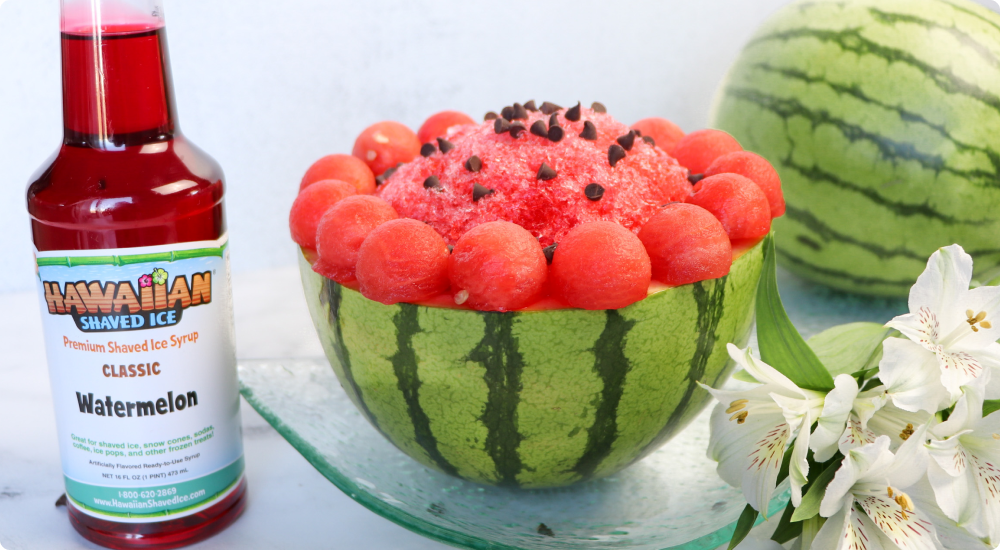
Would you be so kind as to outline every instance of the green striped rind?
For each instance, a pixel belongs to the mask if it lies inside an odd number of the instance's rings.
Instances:
[[[957,242],[974,256],[977,275],[1000,265],[1000,104],[1000,15],[966,0],[813,0],[796,2],[777,13],[753,37],[731,69],[716,98],[712,125],[732,133],[746,148],[767,157],[779,170],[788,206],[787,215],[774,221],[779,257],[784,266],[800,275],[844,290],[879,295],[905,295],[936,248]]]
[[[381,433],[410,456],[428,466],[475,482],[526,487],[558,486],[614,473],[660,446],[702,410],[709,396],[694,382],[722,383],[732,366],[724,345],[729,342],[744,345],[751,329],[754,297],[763,257],[760,244],[736,260],[728,277],[665,290],[621,310],[591,311],[572,309],[535,312],[497,313],[399,304],[387,307],[315,274],[303,257],[299,263],[309,308],[330,362],[350,398]]]

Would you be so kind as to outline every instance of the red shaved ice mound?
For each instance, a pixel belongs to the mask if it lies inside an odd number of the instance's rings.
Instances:
[[[681,165],[689,169],[692,174],[703,174],[716,159],[726,154],[743,150],[738,141],[729,134],[720,130],[706,129],[690,133],[678,142],[671,153]]]
[[[366,237],[359,250],[356,274],[360,293],[369,299],[389,305],[400,302],[415,302],[428,299],[445,292],[449,289],[448,272],[449,253],[447,244],[435,230],[426,224],[412,219],[396,219],[380,225]]]
[[[359,135],[355,142],[352,154],[364,162],[373,172],[377,176],[400,163],[406,163],[418,156],[421,144],[416,135],[407,127],[401,123],[390,121],[383,121],[368,127]]]
[[[317,181],[332,179],[346,182],[355,186],[358,193],[367,194],[373,193],[376,188],[375,174],[371,170],[363,161],[351,155],[339,154],[334,154],[322,157],[311,165],[303,177],[300,184],[300,191],[313,183]]]
[[[573,307],[592,310],[622,308],[646,297],[651,279],[651,260],[637,236],[617,223],[604,221],[598,221],[581,224],[570,231],[558,244],[554,252],[551,269],[553,291]]]
[[[489,221],[506,221],[519,225],[538,238],[543,247],[562,240],[572,229],[587,222],[612,221],[635,234],[663,203],[687,200],[692,193],[686,170],[660,148],[652,146],[609,115],[578,106],[566,110],[510,108],[510,119],[498,118],[481,124],[456,127],[427,157],[421,156],[394,171],[375,193],[394,207],[401,216],[429,223],[451,245],[473,228]]]
[[[676,146],[685,135],[682,129],[672,122],[666,119],[658,117],[651,117],[639,121],[633,124],[631,128],[640,132],[643,137],[648,137],[654,140],[655,144],[667,153],[671,154]]]
[[[355,281],[355,270],[360,248],[366,237],[379,225],[398,218],[397,213],[389,204],[379,198],[367,195],[348,196],[334,205],[321,218],[316,234],[318,259],[313,266],[314,271],[341,284]]]
[[[770,209],[766,196],[757,184],[745,177],[737,174],[724,173],[704,178],[694,186],[694,195],[689,202],[708,210],[721,222],[731,240],[759,239],[765,236],[770,229],[771,221]]]
[[[417,136],[420,143],[425,144],[433,141],[438,137],[446,137],[450,128],[456,126],[476,124],[474,120],[466,114],[456,111],[443,111],[433,115],[426,120],[417,131]]]
[[[785,204],[779,175],[772,165],[766,159],[752,152],[741,151],[724,155],[716,159],[705,172],[706,177],[724,173],[733,173],[741,175],[751,180],[759,186],[767,197],[772,219],[785,214]]]
[[[312,184],[302,191],[294,201],[290,212],[289,221],[292,239],[301,246],[312,249],[316,248],[316,238],[317,230],[320,220],[327,210],[341,200],[357,193],[356,188],[349,183],[336,180],[323,180]]]
[[[638,236],[650,258],[653,278],[663,283],[675,286],[722,277],[729,273],[733,261],[731,243],[723,225],[707,210],[693,204],[675,203],[666,206],[643,226]]]
[[[449,276],[456,303],[464,303],[475,309],[490,311],[507,311],[523,308],[536,301],[544,290],[548,268],[546,259],[540,244],[528,231],[513,223],[501,221],[480,224],[462,236],[454,247],[449,261]]]

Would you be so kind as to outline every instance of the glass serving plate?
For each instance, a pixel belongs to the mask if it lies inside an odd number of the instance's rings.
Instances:
[[[464,548],[497,550],[544,549],[602,550],[607,549],[661,550],[668,549],[701,550],[715,548],[729,541],[745,503],[739,491],[722,482],[705,453],[709,436],[709,406],[689,427],[651,455],[614,476],[557,489],[525,490],[480,486],[423,467],[395,448],[363,418],[343,391],[325,359],[307,360],[241,360],[239,370],[242,392],[249,403],[319,471],[346,494],[370,510],[406,528],[440,542]],[[905,301],[851,297],[778,273],[786,310],[806,338],[836,324],[862,320],[884,322],[906,310]],[[778,512],[788,503],[786,492],[771,502],[770,514]]]

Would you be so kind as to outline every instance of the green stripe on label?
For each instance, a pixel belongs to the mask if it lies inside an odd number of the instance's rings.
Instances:
[[[220,497],[238,483],[244,471],[244,460],[242,456],[231,464],[213,473],[188,481],[164,485],[144,487],[110,487],[87,484],[65,477],[67,496],[80,508],[106,516],[133,518],[158,517],[176,515],[203,505]]]
[[[45,257],[37,258],[36,262],[39,267],[50,266],[63,266],[68,267],[102,265],[109,265],[120,266],[143,263],[160,262],[170,262],[196,258],[213,256],[222,257],[228,242],[219,247],[195,249],[148,254],[103,256],[71,257]]]

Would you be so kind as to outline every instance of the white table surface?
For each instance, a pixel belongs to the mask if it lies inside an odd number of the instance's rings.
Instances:
[[[55,500],[64,492],[46,362],[43,348],[39,307],[35,293],[0,294],[0,432],[0,547],[7,550],[52,549],[65,550],[102,548],[81,538],[70,526],[65,507],[54,507]],[[225,531],[190,548],[197,550],[232,549],[236,550],[346,548],[429,550],[448,548],[395,525],[360,506],[327,481],[244,401],[242,405],[246,466],[249,488],[247,508],[241,517]],[[295,268],[283,268],[233,277],[238,357],[247,358],[322,356],[322,349],[310,321]]]

